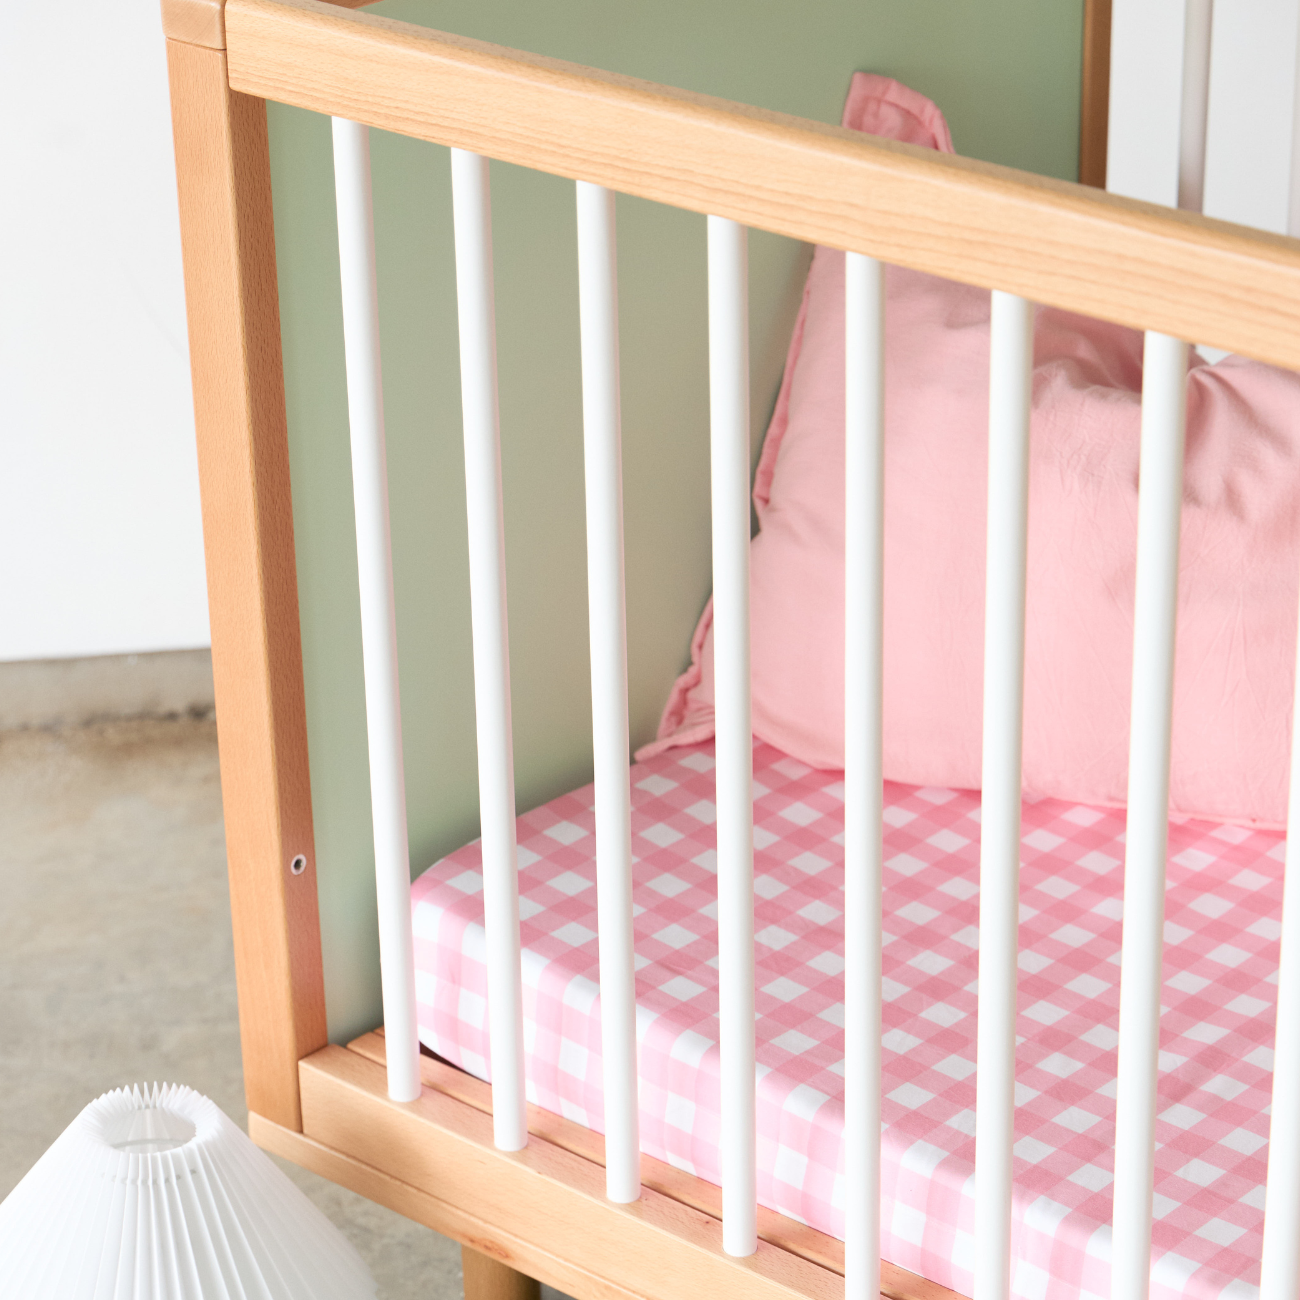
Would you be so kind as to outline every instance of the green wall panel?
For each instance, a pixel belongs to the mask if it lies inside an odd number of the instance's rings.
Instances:
[[[810,5],[655,0],[635,7],[580,0],[562,5],[503,0],[384,0],[372,12],[825,121],[836,121],[853,70],[889,74],[933,97],[948,116],[960,152],[1071,179],[1077,167],[1081,0],[828,0]],[[380,1008],[365,729],[329,123],[313,113],[271,105],[271,146],[322,929],[330,1035],[337,1042],[378,1023]],[[448,150],[376,131],[371,133],[401,684],[413,874],[477,834],[477,790]],[[570,183],[496,163],[492,175],[517,794],[521,811],[591,778],[574,204]],[[632,731],[635,744],[649,739],[709,588],[705,223],[703,218],[620,196],[618,216]],[[771,410],[811,250],[792,241],[754,231],[750,239],[753,444],[756,453]]]

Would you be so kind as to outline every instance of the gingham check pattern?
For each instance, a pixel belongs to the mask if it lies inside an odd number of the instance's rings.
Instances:
[[[1188,820],[1170,827],[1152,1299],[1256,1296],[1263,1207],[1283,854],[1282,835]],[[1024,806],[1012,1292],[1023,1300],[1090,1300],[1108,1295],[1124,813],[1046,800]],[[979,799],[977,793],[886,786],[883,1162],[883,1254],[893,1262],[969,1296],[972,1286]],[[755,744],[759,1198],[763,1204],[835,1235],[843,1235],[843,787],[841,774],[814,771],[767,745]],[[642,1150],[715,1182],[719,1179],[715,817],[711,744],[670,751],[632,769]],[[528,1097],[550,1110],[602,1130],[593,797],[587,786],[518,819]],[[480,1077],[490,1078],[479,845],[475,842],[433,866],[412,885],[421,1039],[434,1051]]]

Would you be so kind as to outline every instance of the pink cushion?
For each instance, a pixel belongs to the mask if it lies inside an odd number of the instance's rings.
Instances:
[[[1300,575],[1300,379],[1291,373],[1232,357],[1212,367],[1194,359],[1189,377],[1171,808],[1176,813],[1273,826],[1284,824]],[[1024,777],[1026,794],[1115,806],[1126,800],[1143,338],[1134,331],[1043,307],[1036,319],[1028,587]],[[972,788],[980,785],[989,332],[989,293],[896,267],[887,275],[885,775],[909,784]],[[753,490],[761,531],[752,544],[753,719],[756,736],[819,768],[843,766],[843,254],[817,248]],[[845,126],[952,152],[947,125],[931,101],[887,79],[857,73],[844,111]],[[696,628],[691,666],[673,689],[652,751],[709,737],[713,730],[711,607]]]

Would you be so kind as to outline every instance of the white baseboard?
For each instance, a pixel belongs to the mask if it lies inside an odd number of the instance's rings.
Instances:
[[[81,725],[96,721],[135,717],[203,716],[213,711],[214,699],[210,650],[200,649],[140,654],[0,663],[0,730]]]

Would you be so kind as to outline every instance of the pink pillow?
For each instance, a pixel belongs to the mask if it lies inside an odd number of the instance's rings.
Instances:
[[[1214,366],[1194,360],[1189,380],[1171,805],[1173,812],[1275,827],[1284,825],[1300,570],[1300,379],[1291,373],[1232,357]],[[1111,806],[1125,803],[1132,645],[1142,343],[1138,332],[1043,307],[1036,318],[1028,589],[1024,777],[1026,794]],[[884,755],[887,778],[920,785],[972,788],[980,786],[989,334],[989,293],[901,268],[887,274],[886,610]],[[817,248],[753,491],[761,530],[752,543],[753,718],[755,735],[820,769],[843,766],[843,254]],[[952,152],[949,132],[935,104],[891,80],[857,73],[843,115],[848,127]],[[640,754],[708,738],[713,732],[711,613],[707,608],[693,638],[691,666],[674,687],[655,742]]]

